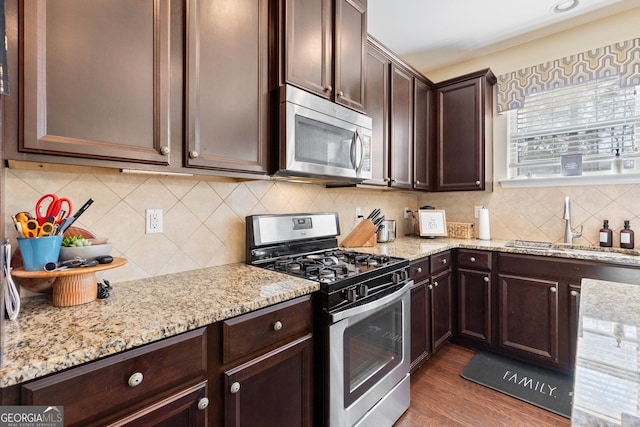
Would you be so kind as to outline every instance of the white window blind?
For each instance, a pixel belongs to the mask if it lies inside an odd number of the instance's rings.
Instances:
[[[509,169],[511,177],[539,175],[559,175],[561,171],[561,156],[565,154],[582,154],[583,173],[602,171],[611,171],[613,158],[617,148],[624,160],[624,169],[635,169],[635,158],[638,154],[638,143],[640,123],[640,98],[638,94],[638,87],[620,87],[617,79],[605,79],[530,95],[525,98],[524,107],[510,113],[509,130]]]

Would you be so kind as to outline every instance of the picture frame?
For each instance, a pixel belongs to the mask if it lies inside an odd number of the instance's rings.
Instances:
[[[566,154],[561,156],[561,176],[582,176],[582,154]]]
[[[428,237],[447,236],[448,234],[446,222],[446,215],[444,210],[434,210],[431,209],[427,210],[419,210],[418,214],[420,233],[420,237]]]

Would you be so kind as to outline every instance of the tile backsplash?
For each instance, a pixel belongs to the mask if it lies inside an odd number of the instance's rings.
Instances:
[[[387,219],[397,219],[399,234],[404,232],[403,208],[416,209],[418,196],[414,193],[350,188],[326,188],[320,185],[269,181],[225,182],[168,177],[156,177],[125,175],[98,175],[35,171],[4,168],[5,236],[16,237],[10,215],[24,210],[33,212],[35,203],[42,194],[51,193],[70,198],[76,211],[89,197],[95,201],[74,225],[87,229],[101,237],[108,237],[113,246],[113,255],[128,258],[125,266],[100,274],[112,282],[148,277],[217,265],[245,261],[245,217],[251,214],[338,211],[340,218],[341,238],[346,237],[355,225],[355,208],[359,207],[365,216],[375,208],[380,208]],[[163,234],[145,234],[145,212],[146,208],[161,208],[163,212]]]
[[[245,216],[253,214],[334,211],[340,214],[341,239],[346,237],[355,225],[355,208],[360,207],[364,216],[375,208],[381,208],[386,217],[397,221],[399,235],[411,232],[411,222],[403,219],[403,207],[415,210],[418,206],[431,205],[446,211],[446,220],[458,222],[478,222],[473,217],[473,207],[482,205],[490,210],[491,238],[501,240],[520,239],[562,241],[564,229],[563,210],[565,195],[572,199],[572,220],[574,228],[584,225],[584,236],[574,242],[598,245],[598,232],[604,219],[608,219],[614,232],[614,246],[619,246],[619,233],[625,219],[631,220],[631,227],[640,229],[640,184],[505,189],[496,183],[493,192],[470,192],[426,193],[346,188],[328,189],[320,185],[267,181],[225,182],[167,177],[156,177],[125,175],[98,175],[35,171],[3,168],[4,211],[7,237],[16,237],[9,215],[24,210],[33,211],[35,203],[42,194],[53,193],[70,198],[76,210],[90,197],[96,201],[78,220],[77,225],[113,242],[113,255],[127,257],[126,266],[100,273],[113,282],[147,277],[217,265],[245,261]],[[147,208],[163,208],[163,234],[145,234],[145,212]]]

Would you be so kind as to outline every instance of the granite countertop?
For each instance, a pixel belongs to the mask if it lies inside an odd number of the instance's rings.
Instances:
[[[579,328],[577,345],[572,426],[640,426],[640,350],[639,346],[640,310],[640,286],[588,279],[582,279],[580,303]]]
[[[0,388],[23,382],[194,329],[244,313],[314,292],[319,289],[319,283],[239,263],[112,284],[111,294],[109,298],[71,307],[53,307],[50,297],[36,297],[23,300],[18,320],[5,322],[4,360],[0,372]]]
[[[319,283],[239,263],[112,284],[111,297],[72,307],[52,307],[50,297],[36,297],[23,300],[20,315],[16,321],[5,321],[4,358],[0,371],[0,388],[7,387],[168,337],[319,290]],[[358,251],[377,253],[414,260],[456,248],[474,249],[588,260],[640,266],[640,256],[610,252],[523,249],[506,247],[507,241],[464,239],[401,237],[393,242],[366,248],[352,248]]]

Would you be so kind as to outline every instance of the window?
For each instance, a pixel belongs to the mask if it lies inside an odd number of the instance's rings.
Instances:
[[[612,161],[617,149],[622,156],[624,171],[635,171],[640,134],[640,97],[637,92],[640,86],[620,87],[618,78],[609,78],[533,94],[526,96],[523,108],[509,112],[509,147],[508,166],[510,178],[561,175],[561,157],[566,154],[581,154],[583,175],[612,174]]]

